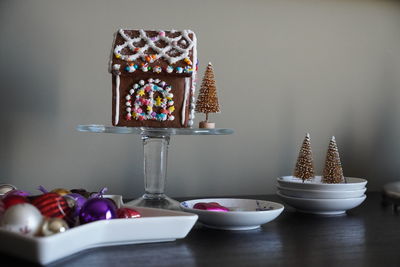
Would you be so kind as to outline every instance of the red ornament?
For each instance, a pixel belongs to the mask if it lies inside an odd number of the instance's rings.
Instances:
[[[129,208],[119,208],[117,211],[117,217],[120,218],[139,218],[141,217],[140,213],[133,209]]]
[[[44,194],[39,196],[33,199],[31,203],[39,209],[42,214],[43,215],[47,217],[54,218],[64,218],[69,215],[69,214],[71,210],[67,202],[63,197],[56,193],[46,193]]]
[[[28,203],[28,202],[27,198],[24,197],[19,195],[11,195],[4,197],[2,200],[4,204],[4,208],[7,210],[10,207],[17,204]]]

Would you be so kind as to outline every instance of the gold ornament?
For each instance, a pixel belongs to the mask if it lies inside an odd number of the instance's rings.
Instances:
[[[43,223],[41,227],[41,234],[44,236],[49,236],[55,234],[64,232],[68,230],[69,228],[68,224],[62,219],[60,218],[46,218]]]

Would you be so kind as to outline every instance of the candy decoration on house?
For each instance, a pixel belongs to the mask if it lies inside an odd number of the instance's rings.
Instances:
[[[143,127],[179,128],[192,127],[194,118],[195,98],[195,77],[197,69],[197,60],[196,37],[193,31],[189,30],[178,31],[174,30],[167,31],[159,30],[135,30],[121,29],[115,35],[109,69],[112,74],[113,103],[112,108],[112,122],[114,126]]]
[[[134,119],[141,121],[145,120],[166,121],[173,121],[175,118],[175,108],[173,98],[174,95],[171,92],[171,86],[166,84],[165,82],[158,79],[154,80],[151,78],[147,81],[141,80],[137,83],[134,84],[132,89],[130,89],[128,94],[126,97],[126,120],[130,121]]]
[[[205,113],[206,117],[206,121],[201,121],[199,125],[200,128],[215,128],[215,123],[209,122],[208,117],[209,113],[219,113],[220,109],[218,100],[217,91],[214,72],[213,67],[211,63],[209,63],[204,74],[204,75],[196,104],[196,112]]]
[[[312,180],[314,177],[314,167],[312,151],[311,146],[310,135],[311,134],[307,133],[304,139],[301,147],[299,152],[295,168],[293,176],[299,178],[303,180],[303,182],[306,180]]]
[[[332,136],[329,145],[326,156],[325,165],[323,172],[322,182],[325,183],[331,183],[329,184],[338,183],[344,183],[345,181],[344,177],[338,149],[336,141],[334,136]]]

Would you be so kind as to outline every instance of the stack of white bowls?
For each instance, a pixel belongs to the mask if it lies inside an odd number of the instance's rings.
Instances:
[[[347,183],[333,184],[321,183],[321,176],[317,176],[311,181],[302,181],[301,179],[291,176],[284,176],[277,178],[277,194],[285,203],[295,208],[297,211],[322,215],[336,215],[343,214],[348,210],[359,206],[366,198],[365,194],[367,181],[365,179],[359,178],[345,177]]]

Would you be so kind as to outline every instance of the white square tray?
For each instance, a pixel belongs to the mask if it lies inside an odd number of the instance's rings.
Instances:
[[[90,223],[72,228],[65,232],[46,237],[31,237],[8,231],[0,228],[0,251],[26,260],[36,262],[42,264],[46,264],[89,248],[117,245],[172,241],[186,236],[192,228],[197,220],[198,216],[194,214],[177,211],[138,207],[132,207],[137,210],[143,217],[134,219],[121,219],[103,220]],[[112,198],[118,203],[122,203],[122,196],[104,196]]]

